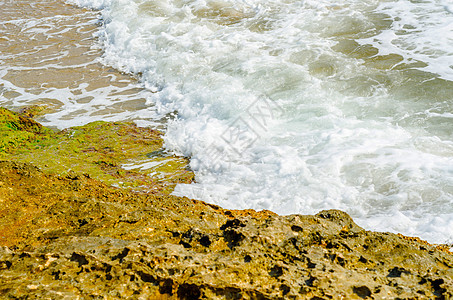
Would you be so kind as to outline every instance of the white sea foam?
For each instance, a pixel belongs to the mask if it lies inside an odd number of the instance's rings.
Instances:
[[[449,10],[451,5],[446,4],[436,1],[418,1],[400,0],[395,2],[391,2],[381,3],[375,11],[387,15],[392,24],[389,28],[374,36],[359,40],[360,43],[367,43],[372,45],[379,49],[379,54],[398,54],[405,59],[400,63],[410,63],[416,61],[424,62],[426,66],[420,67],[421,70],[438,74],[440,78],[453,81],[453,21]]]
[[[146,97],[160,114],[178,111],[178,118],[169,122],[165,138],[168,149],[191,157],[191,166],[196,174],[196,184],[178,186],[174,193],[198,198],[230,208],[269,209],[282,214],[315,213],[321,209],[336,208],[347,211],[365,228],[419,236],[432,242],[453,241],[453,130],[451,114],[453,110],[453,15],[448,12],[451,4],[437,1],[364,1],[350,0],[339,3],[315,0],[298,1],[266,0],[185,0],[181,1],[165,0],[70,0],[74,3],[101,9],[103,23],[99,35],[105,51],[103,62],[124,71],[139,74],[144,85],[153,92]]]

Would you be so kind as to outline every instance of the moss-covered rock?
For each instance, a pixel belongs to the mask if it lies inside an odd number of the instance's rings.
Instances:
[[[4,108],[0,107],[0,158],[8,156],[6,154],[11,152],[28,143],[38,142],[42,139],[46,139],[50,135],[51,131],[31,119],[19,115]]]
[[[164,154],[163,147],[162,133],[156,130],[138,127],[133,122],[94,122],[83,126],[70,128],[59,132],[53,132],[37,123],[31,119],[1,108],[0,113],[0,158],[32,163],[50,173],[62,176],[75,176],[85,174],[102,181],[107,184],[120,186],[153,193],[170,193],[177,183],[190,183],[193,179],[193,174],[188,168],[188,162],[187,158]]]

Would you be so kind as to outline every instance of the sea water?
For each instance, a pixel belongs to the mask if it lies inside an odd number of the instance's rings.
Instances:
[[[102,63],[138,77],[142,86],[145,100],[136,110],[128,110],[127,118],[150,123],[166,115],[177,115],[166,122],[165,144],[168,151],[191,157],[190,165],[196,176],[196,182],[189,185],[178,185],[174,193],[235,209],[268,209],[280,214],[312,214],[324,209],[336,208],[348,212],[358,224],[367,229],[396,232],[419,237],[435,243],[453,243],[453,2],[445,0],[347,0],[339,2],[322,0],[69,0],[74,4],[99,10],[101,23],[96,33],[97,41],[103,48]],[[58,116],[66,110],[48,116],[48,122],[61,128],[70,125]],[[84,116],[102,109],[92,104]]]
[[[145,116],[152,113],[155,108],[146,104],[146,99],[151,92],[145,89],[134,78],[102,65],[98,60],[102,53],[102,49],[93,35],[98,29],[98,12],[78,8],[55,0],[0,0],[0,105],[10,109],[19,109],[25,106],[35,105],[46,106],[45,118],[38,117],[38,121],[47,126],[62,128],[80,125],[101,119],[108,121],[125,120],[135,120],[143,125],[164,127],[162,122],[145,117],[141,119],[138,114]]]

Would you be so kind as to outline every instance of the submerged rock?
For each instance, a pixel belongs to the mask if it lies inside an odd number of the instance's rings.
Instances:
[[[57,134],[31,130],[32,136],[19,140],[22,148],[8,147],[7,159],[0,162],[0,298],[26,298],[75,299],[79,298],[134,299],[394,299],[448,299],[453,297],[453,255],[445,249],[440,249],[416,238],[410,238],[395,234],[372,232],[359,227],[346,213],[336,210],[323,211],[314,216],[295,215],[280,216],[268,211],[228,210],[196,200],[169,195],[167,188],[158,193],[144,193],[108,185],[94,178],[110,178],[96,173],[99,157],[105,160],[113,157],[126,160],[127,153],[121,153],[122,141],[117,145],[110,143],[114,154],[99,147],[103,141],[94,134],[112,127],[114,132],[128,131],[121,137],[131,135],[135,141],[142,141],[154,134],[123,123],[96,123]],[[47,170],[44,163],[35,161],[39,168],[28,163],[36,152],[45,157],[44,148],[54,155],[72,154],[72,158],[53,156],[62,166],[78,157],[80,168],[73,172],[64,172],[53,166]],[[150,138],[139,146],[146,154],[158,150],[161,144],[157,141],[154,149]],[[85,170],[96,170],[94,177]],[[125,151],[135,151],[132,146]],[[93,151],[82,151],[93,147]]]

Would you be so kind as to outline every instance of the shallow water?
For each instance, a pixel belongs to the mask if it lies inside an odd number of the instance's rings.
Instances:
[[[93,46],[92,33],[96,32],[102,51],[102,63],[128,73],[136,74],[144,88],[140,90],[142,102],[122,111],[113,110],[134,97],[134,90],[124,96],[110,91],[117,86],[104,83],[101,95],[83,89],[83,80],[67,91],[81,90],[83,96],[92,95],[87,104],[68,99],[51,114],[46,116],[48,124],[63,127],[97,118],[107,119],[126,118],[149,124],[177,110],[178,117],[167,122],[166,145],[169,150],[191,157],[191,167],[195,171],[197,183],[178,186],[176,193],[233,208],[269,209],[281,214],[314,213],[321,209],[336,208],[348,211],[360,225],[370,229],[416,235],[433,242],[453,242],[453,119],[453,16],[450,3],[438,1],[345,1],[341,4],[329,1],[257,0],[192,1],[188,0],[70,0],[77,4],[99,9],[102,22],[96,31],[93,12],[83,12],[93,18],[81,22],[75,27],[92,26],[85,36]],[[9,105],[22,105],[31,101],[20,96],[8,100]],[[98,65],[99,48],[85,47],[93,52],[90,65]],[[4,75],[1,82],[9,82]]]
[[[119,120],[138,119],[136,113],[141,112],[145,113],[155,108],[145,104],[149,93],[135,78],[103,65],[99,61],[102,51],[94,36],[98,29],[98,12],[79,8],[59,1],[41,1],[22,0],[14,1],[0,0],[0,23],[0,105],[15,110],[31,105],[45,105],[48,115],[38,120],[46,125],[62,128],[84,124],[101,118],[105,120]],[[158,125],[146,118],[143,125]]]

